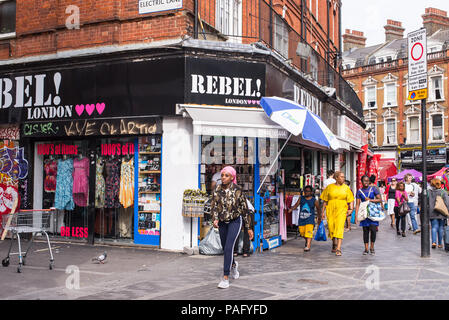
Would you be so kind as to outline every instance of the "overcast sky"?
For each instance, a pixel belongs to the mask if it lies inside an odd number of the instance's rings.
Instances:
[[[422,17],[427,7],[432,7],[449,12],[449,0],[354,0],[342,0],[342,35],[348,29],[362,31],[367,39],[365,44],[368,46],[379,44],[385,42],[385,27],[387,19],[390,19],[402,22],[402,25],[405,29],[404,36],[406,37],[409,32],[416,30],[422,27]]]

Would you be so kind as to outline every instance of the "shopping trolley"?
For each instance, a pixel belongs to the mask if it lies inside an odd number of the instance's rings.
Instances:
[[[42,209],[38,210],[22,210],[8,214],[4,217],[2,222],[3,229],[12,233],[11,237],[11,241],[7,257],[1,261],[4,267],[9,267],[11,251],[14,238],[17,238],[18,246],[19,265],[17,270],[18,274],[22,272],[22,266],[26,264],[26,257],[33,243],[33,241],[37,233],[41,233],[45,234],[47,241],[50,254],[50,262],[49,269],[52,270],[54,266],[54,260],[49,237],[46,231],[50,226],[50,218],[55,211],[55,209]],[[31,233],[32,235],[31,239],[29,242],[28,247],[24,255],[22,257],[20,234],[24,233]]]

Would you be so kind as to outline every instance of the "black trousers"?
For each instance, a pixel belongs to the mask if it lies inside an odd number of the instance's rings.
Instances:
[[[376,239],[377,229],[378,228],[374,225],[370,225],[369,227],[363,227],[363,239],[365,244],[369,243],[370,237],[370,233],[371,235],[371,242],[374,243]]]
[[[394,208],[396,223],[396,228],[398,233],[399,231],[399,225],[400,223],[401,227],[402,232],[405,232],[406,224],[406,216],[399,216],[399,208],[397,207]]]

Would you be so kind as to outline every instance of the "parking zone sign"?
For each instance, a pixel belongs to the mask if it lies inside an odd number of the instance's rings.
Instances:
[[[428,94],[427,85],[427,38],[426,29],[421,29],[416,31],[415,31],[408,34],[408,69],[409,73],[408,84],[409,93],[408,100],[417,100],[426,99]]]

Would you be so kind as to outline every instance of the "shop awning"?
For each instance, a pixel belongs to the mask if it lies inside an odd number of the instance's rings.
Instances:
[[[388,177],[389,177],[393,176],[397,174],[397,168],[395,165],[395,159],[380,159],[379,162],[379,168],[378,179],[386,181]]]
[[[282,128],[268,118],[262,108],[252,108],[232,107],[220,106],[198,105],[191,105],[183,104],[177,106],[177,111],[180,115],[185,110],[193,120],[194,135],[225,136],[252,137],[267,138],[279,138],[284,139],[288,137],[288,133]]]

